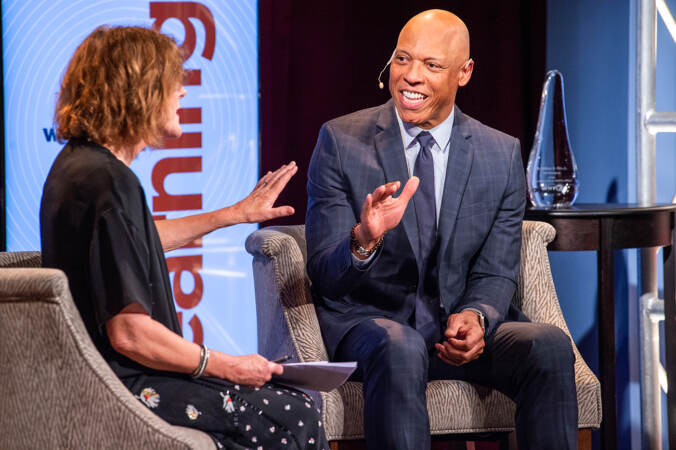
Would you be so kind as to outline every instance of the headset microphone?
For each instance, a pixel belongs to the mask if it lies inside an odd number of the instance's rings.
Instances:
[[[384,85],[382,81],[381,82],[381,77],[384,72],[387,68],[388,65],[390,65],[394,57],[396,50],[392,53],[392,54],[387,62],[381,71],[378,76],[378,85],[380,89],[384,89]]]

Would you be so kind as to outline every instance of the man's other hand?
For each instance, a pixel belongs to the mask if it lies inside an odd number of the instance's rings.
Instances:
[[[355,230],[355,236],[362,247],[369,249],[373,247],[386,232],[397,226],[401,219],[408,203],[418,187],[419,181],[418,177],[411,177],[403,188],[400,196],[394,199],[393,195],[400,187],[400,181],[393,182],[380,186],[367,196],[363,204],[360,218],[361,222]]]
[[[484,333],[480,324],[478,315],[472,311],[467,310],[460,313],[450,315],[447,322],[447,328],[445,332],[446,341],[440,344],[435,344],[440,359],[449,364],[459,366],[478,358],[483,353],[485,345],[484,338]]]

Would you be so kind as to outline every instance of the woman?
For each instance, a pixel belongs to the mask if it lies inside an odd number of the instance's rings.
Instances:
[[[178,114],[179,100],[184,96],[181,52],[172,39],[152,30],[137,27],[101,28],[94,31],[76,50],[63,78],[55,115],[58,138],[68,141],[54,162],[44,186],[41,208],[43,266],[62,269],[67,274],[73,297],[93,342],[119,378],[145,406],[172,424],[197,428],[209,433],[220,448],[329,448],[312,401],[303,393],[266,384],[273,374],[282,374],[283,367],[258,355],[232,356],[183,340],[175,311],[163,252],[182,246],[215,229],[244,222],[258,222],[294,213],[290,206],[273,208],[276,198],[297,169],[293,162],[263,176],[249,196],[232,206],[209,213],[154,223],[146,204],[144,191],[129,165],[145,146],[158,146],[163,139],[181,136]]]

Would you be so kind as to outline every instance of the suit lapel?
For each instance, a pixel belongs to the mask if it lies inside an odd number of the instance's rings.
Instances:
[[[456,106],[454,121],[449,149],[449,155],[439,221],[439,234],[441,238],[440,247],[442,261],[450,239],[454,231],[459,208],[469,177],[473,161],[474,151],[471,141],[471,132],[468,125],[468,119]]]
[[[384,170],[387,181],[400,181],[402,187],[409,178],[409,174],[398,123],[394,110],[394,104],[390,99],[381,110],[376,125],[377,129],[375,137],[375,145],[378,158]],[[417,222],[414,207],[414,202],[410,200],[401,221],[416,259],[419,264],[419,236]]]

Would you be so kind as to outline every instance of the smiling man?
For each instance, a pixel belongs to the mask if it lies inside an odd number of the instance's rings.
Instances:
[[[309,169],[306,227],[308,265],[320,326],[331,359],[339,361],[359,361],[356,377],[364,382],[364,429],[369,449],[425,449],[431,447],[425,395],[426,382],[433,379],[462,379],[496,388],[515,400],[517,436],[520,449],[575,449],[577,437],[577,403],[573,369],[574,357],[569,338],[557,327],[532,323],[511,304],[519,268],[522,217],[525,205],[524,175],[518,141],[467,116],[454,106],[457,89],[468,84],[475,63],[469,58],[469,33],[462,20],[447,11],[430,10],[413,17],[400,32],[391,67],[389,85],[392,101],[330,121],[322,127]],[[453,405],[448,405],[449,413],[467,414]]]

